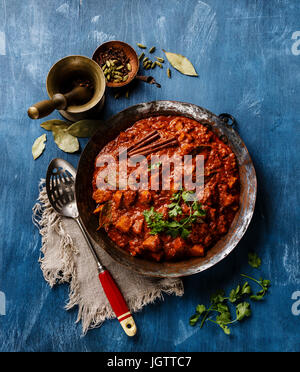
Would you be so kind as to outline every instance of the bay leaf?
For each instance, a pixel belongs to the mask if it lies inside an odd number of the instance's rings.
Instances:
[[[82,138],[86,137],[90,137],[98,130],[102,123],[102,121],[98,120],[81,120],[77,122],[76,122],[69,126],[66,130],[66,132],[74,136]]]
[[[79,143],[77,138],[71,135],[62,129],[54,129],[52,131],[54,139],[55,142],[60,149],[65,152],[69,153],[73,153],[79,150]]]
[[[43,134],[34,141],[32,148],[32,153],[34,160],[38,158],[43,152],[45,148],[45,143],[47,139],[46,136],[46,134]]]
[[[103,206],[100,212],[99,217],[99,226],[97,230],[101,229],[103,226],[104,228],[110,224],[111,218],[111,201],[107,201]]]
[[[163,50],[168,60],[172,66],[180,72],[185,75],[194,76],[198,76],[197,72],[196,72],[194,67],[190,61],[184,56],[180,54],[173,53]]]
[[[42,128],[48,131],[52,131],[56,129],[66,129],[71,125],[65,121],[56,119],[53,119],[46,121],[39,125],[42,127]]]

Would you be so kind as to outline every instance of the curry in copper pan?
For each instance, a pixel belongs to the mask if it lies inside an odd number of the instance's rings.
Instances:
[[[228,231],[239,208],[240,190],[239,170],[236,156],[229,145],[225,143],[210,129],[205,118],[200,122],[187,117],[169,115],[171,116],[153,116],[136,121],[132,126],[125,130],[103,147],[96,158],[92,183],[95,206],[94,213],[99,219],[98,229],[104,229],[111,240],[119,247],[132,256],[154,261],[179,261],[194,257],[204,257],[207,253]],[[185,155],[191,155],[188,171],[191,180],[195,183],[197,167],[196,157],[203,159],[203,186],[201,193],[187,188],[183,179],[176,176],[176,164],[172,164],[168,178],[169,188],[163,188],[163,164],[159,159],[176,157],[183,160]],[[105,174],[107,183],[109,174],[112,171],[107,163],[98,161],[106,156],[112,156],[115,162],[115,177],[117,188],[99,187],[98,179]],[[145,156],[144,168],[137,169],[141,166],[141,162],[129,162],[125,177],[125,185],[120,184],[120,175],[123,161],[120,157],[120,149],[127,149],[129,157]],[[133,188],[130,182],[133,174],[140,188]],[[146,183],[141,182],[141,176]],[[124,174],[121,175],[124,183]]]

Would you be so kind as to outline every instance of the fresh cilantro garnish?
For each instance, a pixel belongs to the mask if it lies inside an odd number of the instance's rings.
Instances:
[[[210,300],[211,304],[208,308],[204,305],[198,305],[196,308],[196,313],[190,318],[189,322],[191,326],[195,326],[200,320],[200,328],[202,328],[205,322],[208,321],[217,325],[223,330],[226,335],[230,335],[231,331],[229,326],[251,316],[251,312],[250,303],[244,300],[248,297],[253,300],[257,300],[259,296],[262,298],[266,293],[271,281],[262,279],[258,280],[243,274],[241,275],[255,282],[262,287],[261,291],[255,295],[252,295],[252,289],[247,281],[243,285],[239,285],[235,288],[231,290],[229,296],[225,298],[225,293],[222,289],[212,295]],[[231,312],[228,304],[235,308],[235,319],[232,320]]]
[[[236,320],[240,321],[244,319],[245,317],[249,317],[251,314],[250,304],[247,302],[241,302],[243,303],[239,303],[236,307]]]
[[[254,252],[249,252],[248,255],[248,261],[249,265],[253,267],[254,268],[259,268],[261,265],[261,260],[258,255]]]
[[[169,212],[169,217],[174,218],[172,217],[177,217],[177,216],[182,214],[182,208],[176,203],[171,203],[173,204],[169,204],[168,207],[170,209]]]
[[[172,195],[171,200],[173,202],[168,205],[168,219],[164,221],[163,215],[155,211],[153,206],[150,210],[144,210],[145,221],[152,232],[149,232],[153,235],[163,232],[175,238],[176,237],[180,236],[184,239],[187,239],[191,232],[193,223],[197,222],[199,218],[205,216],[206,212],[202,209],[202,205],[196,200],[194,191],[187,191],[179,190]],[[183,214],[181,205],[184,201],[189,208],[189,215],[181,219],[177,218]]]
[[[224,302],[226,298],[225,299],[225,294],[224,290],[219,290],[213,294],[210,299],[212,304],[217,305],[219,303],[220,303]]]
[[[242,274],[240,275],[251,280],[258,284],[262,289],[254,295],[251,295],[250,298],[251,299],[255,301],[261,301],[264,297],[268,290],[268,289],[270,286],[271,285],[269,280],[265,280],[261,278],[259,280],[255,280],[257,279],[251,277],[244,274]]]
[[[236,289],[232,289],[229,296],[229,301],[232,303],[234,303],[242,299],[244,295],[251,294],[252,292],[250,285],[249,286],[248,282],[245,282],[243,286],[238,285]]]
[[[152,206],[150,210],[146,210],[143,212],[145,219],[146,222],[151,231],[150,230],[150,234],[155,235],[161,232],[165,229],[166,222],[163,217],[163,214],[159,213],[154,210],[154,206],[153,208]]]

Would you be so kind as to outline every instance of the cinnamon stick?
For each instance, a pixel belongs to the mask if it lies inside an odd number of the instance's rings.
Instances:
[[[174,138],[170,138],[165,140],[157,142],[148,146],[142,147],[127,154],[130,156],[139,155],[143,155],[145,156],[155,151],[158,151],[168,147],[174,146],[178,144],[176,139]]]
[[[160,138],[160,134],[155,130],[139,140],[128,148],[127,147],[127,152],[129,155],[129,152],[134,151],[156,140]],[[120,155],[121,156],[123,153],[120,154]]]

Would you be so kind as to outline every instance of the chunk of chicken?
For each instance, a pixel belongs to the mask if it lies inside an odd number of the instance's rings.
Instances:
[[[151,193],[150,191],[146,190],[139,192],[139,202],[142,204],[148,204],[150,203],[152,198]]]
[[[115,192],[113,196],[113,201],[114,199],[116,209],[118,209],[120,206],[123,194],[122,191],[119,190]]]
[[[93,194],[93,199],[97,202],[95,203],[101,204],[111,199],[112,193],[113,192],[109,190],[105,190],[97,189]]]
[[[199,244],[195,244],[192,248],[189,249],[189,253],[190,255],[196,257],[200,257],[198,256],[203,257],[205,253],[205,251],[203,245]]]
[[[127,233],[130,229],[132,225],[132,221],[130,217],[126,215],[122,215],[118,220],[115,225],[116,228],[122,232]]]
[[[141,234],[144,222],[144,219],[140,218],[140,219],[135,220],[135,222],[134,222],[132,227],[132,231],[137,235]]]
[[[159,238],[158,235],[153,235],[147,238],[147,239],[143,241],[142,245],[145,249],[150,251],[155,252],[158,250],[159,250],[161,243]]]
[[[126,208],[128,208],[134,203],[136,196],[137,191],[127,190],[123,192],[123,203]]]
[[[165,247],[164,247],[166,259],[168,259],[170,260],[174,258],[179,257],[184,253],[186,245],[186,243],[184,239],[180,237],[178,237],[169,243],[165,244]]]

